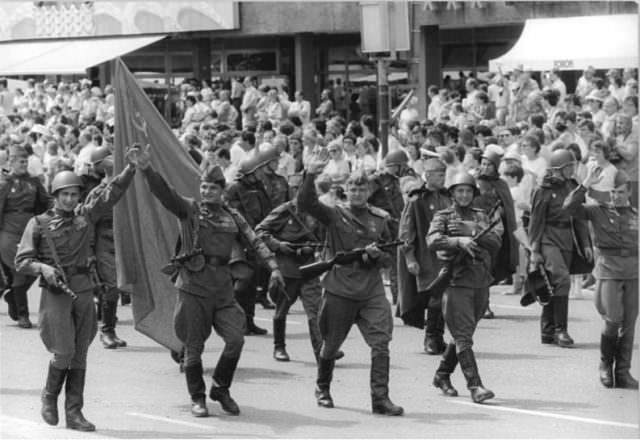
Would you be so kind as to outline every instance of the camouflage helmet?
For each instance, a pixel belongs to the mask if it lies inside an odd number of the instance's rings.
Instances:
[[[387,154],[385,159],[385,163],[387,166],[396,165],[405,165],[408,163],[409,159],[407,155],[404,151],[400,150],[396,150]]]
[[[71,171],[61,171],[55,175],[51,183],[51,193],[54,194],[58,191],[62,189],[76,186],[80,188],[84,187],[82,180],[78,175]]]
[[[561,169],[570,164],[575,162],[575,158],[573,154],[569,150],[563,149],[559,149],[552,152],[549,162],[549,168],[554,169]]]
[[[467,185],[471,186],[474,190],[474,195],[478,196],[479,192],[477,187],[475,178],[466,172],[461,172],[456,174],[446,190],[451,194],[453,190],[456,186],[463,185]]]

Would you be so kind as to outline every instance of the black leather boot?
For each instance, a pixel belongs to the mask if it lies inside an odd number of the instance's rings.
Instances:
[[[427,308],[427,316],[425,324],[424,350],[427,354],[436,355],[443,353],[445,351],[446,345],[443,340],[444,326],[444,320],[441,308]]]
[[[569,336],[567,329],[568,325],[568,308],[569,296],[552,296],[555,329],[554,336],[554,342],[561,347],[567,348],[573,345],[574,343],[573,339]]]
[[[4,299],[8,306],[8,314],[10,318],[14,321],[18,321],[18,313],[16,305],[14,299],[13,289],[10,289],[4,293]]]
[[[334,408],[334,403],[330,393],[330,385],[332,380],[334,365],[335,367],[335,359],[326,359],[319,356],[318,363],[317,377],[316,384],[315,395],[318,406],[329,408]]]
[[[16,312],[18,316],[18,325],[20,328],[29,329],[33,327],[32,323],[29,318],[29,312],[27,295],[28,285],[23,285],[19,286],[15,286],[12,288],[14,304],[15,304]]]
[[[273,319],[274,345],[274,351],[273,356],[275,360],[286,362],[291,360],[285,348],[286,346],[285,341],[286,323],[286,319]]]
[[[102,323],[101,332],[102,330],[101,340],[106,348],[111,348],[126,347],[128,343],[118,337],[115,330],[117,321],[117,300],[113,301],[101,301],[102,317]],[[106,341],[102,339],[104,334]],[[115,347],[111,345],[115,342]]]
[[[95,431],[95,425],[86,420],[81,412],[83,405],[83,398],[86,370],[82,369],[69,369],[67,374],[65,390],[66,396],[65,402],[66,422],[67,428],[86,432]]]
[[[57,401],[67,374],[68,369],[58,369],[49,364],[49,366],[46,384],[41,396],[42,404],[41,414],[45,422],[50,425],[57,425],[59,421],[59,416],[58,412]]]
[[[209,396],[212,400],[219,402],[224,411],[232,415],[240,415],[240,410],[236,402],[230,395],[229,390],[239,360],[239,356],[234,358],[221,355],[214,371],[212,385]]]
[[[555,326],[554,321],[554,309],[553,302],[549,302],[549,304],[542,306],[542,310],[540,323],[541,331],[541,344],[554,344],[554,330]]]
[[[473,352],[470,348],[458,353],[458,359],[463,373],[467,381],[467,386],[471,393],[471,398],[474,403],[479,403],[492,398],[496,395],[491,390],[484,388],[479,375],[476,360]]]
[[[398,416],[403,415],[403,408],[395,404],[390,400],[388,395],[389,369],[389,355],[378,355],[372,358],[370,377],[370,381],[372,402],[372,413],[394,416]]]
[[[447,345],[443,355],[443,358],[435,374],[433,381],[433,385],[441,390],[447,396],[454,397],[458,397],[458,391],[451,385],[450,376],[453,372],[458,362],[455,344],[451,343]]]
[[[252,316],[247,315],[246,320],[246,326],[245,335],[264,335],[268,333],[269,332],[265,329],[257,326],[254,321],[254,317]]]
[[[613,337],[602,334],[601,337],[600,347],[601,355],[601,361],[599,367],[600,382],[607,388],[612,388],[614,385],[613,366],[615,353],[616,351],[617,337]]]
[[[630,371],[633,347],[633,328],[627,331],[624,331],[617,341],[617,346],[615,354],[615,366],[614,370],[615,380],[615,387],[618,388],[633,389],[637,390],[639,386],[638,381],[630,375]]]
[[[184,367],[184,369],[187,386],[192,401],[191,412],[194,417],[207,417],[209,414],[206,404],[206,386],[203,379],[203,368],[201,363],[192,365]]]

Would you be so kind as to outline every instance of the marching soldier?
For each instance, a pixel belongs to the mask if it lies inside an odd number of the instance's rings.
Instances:
[[[542,264],[551,275],[550,280],[554,293],[549,304],[542,307],[541,322],[541,343],[546,344],[556,344],[562,347],[570,347],[574,342],[568,333],[568,310],[570,283],[570,274],[589,273],[593,266],[587,262],[592,261],[592,253],[586,221],[573,218],[568,211],[562,209],[564,200],[577,185],[573,177],[575,170],[575,158],[569,150],[559,149],[552,153],[549,163],[549,170],[540,187],[536,189],[533,196],[528,235],[532,248],[529,271],[533,272]]]
[[[257,234],[275,254],[285,280],[286,292],[274,292],[276,305],[273,321],[274,343],[274,358],[279,361],[289,361],[290,359],[285,347],[286,319],[289,309],[299,296],[307,316],[310,340],[316,360],[320,353],[322,341],[318,325],[318,313],[321,297],[321,289],[318,277],[308,280],[303,280],[298,267],[314,261],[314,255],[318,245],[322,245],[320,238],[319,224],[313,217],[299,210],[296,201],[288,201],[275,208],[256,228]]]
[[[263,153],[258,153],[254,156],[243,160],[240,164],[237,180],[227,188],[227,199],[230,206],[238,211],[245,219],[251,228],[255,228],[268,214],[272,208],[269,194],[262,181],[262,170],[269,161],[269,157]],[[231,261],[234,283],[234,291],[238,302],[243,309],[247,320],[246,335],[263,335],[267,333],[266,329],[257,326],[254,321],[256,297],[258,284],[259,269],[253,250],[236,246],[232,254]]]
[[[563,206],[573,217],[591,221],[594,229],[595,245],[598,249],[594,273],[597,280],[595,300],[596,307],[604,321],[600,342],[601,358],[599,369],[601,383],[606,387],[638,389],[638,381],[630,375],[634,338],[635,325],[638,314],[638,211],[630,205],[632,183],[624,171],[618,170],[614,180],[614,187],[610,192],[610,204],[585,204],[585,195],[591,186],[599,182],[603,178],[598,168],[592,168],[582,184],[570,193]]]
[[[89,261],[93,254],[91,247],[94,237],[94,224],[100,213],[112,208],[126,190],[121,180],[114,181],[105,196],[79,214],[76,210],[81,196],[82,179],[71,171],[62,171],[55,176],[50,185],[55,204],[52,209],[30,219],[22,236],[15,259],[15,266],[18,272],[33,277],[40,276],[43,287],[41,297],[39,323],[41,338],[47,350],[53,354],[49,366],[46,384],[42,394],[42,407],[41,414],[46,423],[56,426],[59,421],[57,399],[65,383],[65,411],[67,428],[83,431],[95,431],[95,426],[84,418],[82,413],[88,349],[96,334],[96,313],[93,296],[94,286],[89,275]]]
[[[371,181],[372,186],[371,195],[368,202],[372,205],[387,211],[391,215],[389,226],[391,235],[394,239],[398,236],[399,222],[404,206],[404,202],[400,185],[400,178],[406,176],[415,176],[415,172],[408,165],[408,157],[404,151],[396,150],[388,154],[385,159],[385,170],[374,175]],[[393,304],[397,304],[398,292],[398,282],[396,258],[394,253],[394,260],[389,272],[390,286],[393,300]]]
[[[32,324],[29,318],[29,313],[27,293],[35,278],[31,276],[16,272],[14,261],[18,244],[29,219],[35,215],[41,214],[48,208],[51,200],[44,187],[38,178],[30,176],[27,171],[28,161],[28,154],[23,146],[10,146],[9,151],[9,173],[0,176],[0,257],[9,290],[5,295],[5,300],[8,304],[10,318],[18,323],[21,328],[31,328]]]
[[[200,202],[179,195],[151,165],[148,147],[144,150],[136,150],[135,162],[142,171],[152,193],[172,213],[180,219],[180,250],[175,259],[175,284],[178,289],[178,297],[174,317],[174,325],[177,336],[185,346],[184,370],[192,405],[191,412],[194,417],[205,417],[209,415],[205,399],[206,386],[203,379],[202,352],[213,327],[225,344],[213,374],[213,381],[209,396],[213,400],[219,402],[225,412],[237,416],[240,412],[238,405],[230,395],[229,390],[243,347],[246,320],[243,311],[234,298],[231,271],[229,264],[234,241],[239,241],[245,246],[252,249],[268,266],[271,271],[271,284],[283,287],[283,279],[273,255],[238,212],[224,203],[222,196],[225,186],[225,180],[221,168],[214,166],[203,171],[200,182]]]
[[[319,406],[330,408],[334,406],[330,390],[336,355],[354,323],[358,325],[360,331],[371,350],[371,370],[370,381],[373,413],[398,416],[403,414],[403,408],[392,403],[389,397],[388,383],[389,379],[389,343],[391,339],[393,324],[390,305],[386,298],[379,268],[388,267],[392,260],[391,255],[377,247],[379,241],[387,241],[392,237],[388,229],[389,217],[386,212],[367,203],[370,193],[369,182],[365,174],[357,172],[351,175],[346,182],[347,203],[330,207],[322,204],[318,199],[313,181],[326,164],[318,162],[310,164],[298,195],[298,205],[300,209],[310,214],[327,228],[328,253],[332,255],[357,248],[365,248],[361,261],[350,264],[334,266],[321,281],[324,289],[319,319],[323,343],[318,362],[318,371],[315,394]]]
[[[444,319],[442,315],[441,302],[439,298],[427,298],[425,290],[438,274],[441,264],[434,251],[427,247],[425,239],[431,222],[435,213],[451,205],[451,201],[447,192],[443,189],[445,178],[446,165],[440,159],[428,159],[425,163],[425,176],[426,182],[423,188],[415,190],[404,208],[399,226],[399,239],[406,243],[399,251],[398,271],[399,277],[399,300],[398,305],[399,315],[406,324],[425,329],[424,349],[427,354],[439,354],[445,351],[444,337]],[[424,317],[426,307],[427,311],[426,323]]]
[[[286,178],[277,173],[280,158],[280,154],[276,147],[270,147],[261,153],[266,164],[262,169],[260,176],[264,186],[269,196],[270,202],[272,207],[278,207],[289,200],[289,186]],[[264,309],[275,309],[274,305],[269,300],[266,290],[268,278],[265,269],[259,266],[257,270],[257,280],[258,282],[256,302],[261,304]]]
[[[493,263],[492,275],[494,285],[512,276],[516,269],[519,258],[517,241],[513,238],[513,232],[516,228],[514,203],[508,185],[499,175],[498,170],[501,158],[495,151],[487,151],[482,156],[477,182],[480,195],[474,199],[474,207],[483,209],[488,214],[499,200],[501,204],[499,211],[502,219],[503,227],[502,245],[496,254],[492,255]],[[487,319],[495,318],[488,302],[487,309],[483,317]]]
[[[96,270],[99,280],[102,285],[99,301],[100,313],[102,323],[100,339],[105,349],[111,349],[127,346],[126,342],[116,335],[115,328],[117,320],[116,316],[119,294],[117,287],[113,227],[113,209],[109,206],[103,212],[94,212],[95,226],[95,241],[94,248],[96,260]],[[99,147],[91,153],[90,162],[93,173],[102,177],[102,181],[89,192],[81,208],[81,212],[91,211],[96,204],[100,204],[102,199],[109,196],[114,187],[127,188],[135,174],[135,168],[127,167],[121,175],[116,177],[113,176],[113,161],[112,154],[107,147]]]
[[[480,235],[480,231],[490,226],[490,220],[484,210],[472,207],[474,199],[478,194],[475,179],[465,172],[455,175],[448,189],[453,201],[452,206],[436,213],[430,225],[427,240],[429,248],[439,252],[438,256],[446,261],[455,259],[455,253],[461,253],[451,264],[451,280],[443,295],[443,310],[445,322],[454,340],[455,352],[450,344],[447,348],[434,378],[434,385],[442,390],[447,396],[458,396],[457,390],[451,385],[450,376],[459,362],[473,401],[479,403],[494,397],[494,393],[482,385],[473,349],[473,336],[478,322],[482,317],[487,305],[492,277],[491,257],[500,247],[503,230],[501,223],[484,235]]]

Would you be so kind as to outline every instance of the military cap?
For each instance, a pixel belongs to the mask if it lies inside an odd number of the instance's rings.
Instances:
[[[214,165],[206,168],[202,173],[200,178],[202,182],[205,182],[218,184],[224,187],[226,183],[224,175],[222,170],[220,166]]]

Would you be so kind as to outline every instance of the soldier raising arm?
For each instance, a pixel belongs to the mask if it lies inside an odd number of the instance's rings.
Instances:
[[[229,262],[233,241],[239,239],[254,250],[265,261],[271,271],[271,283],[283,285],[283,279],[273,255],[262,241],[255,234],[241,215],[223,202],[222,195],[225,185],[225,180],[221,169],[216,166],[203,171],[200,182],[200,202],[180,195],[151,165],[148,147],[134,154],[135,162],[142,171],[151,191],[160,202],[180,220],[181,249],[179,259],[178,275],[175,284],[178,289],[178,299],[174,316],[174,325],[177,336],[185,346],[184,366],[187,386],[192,402],[192,416],[205,417],[209,415],[205,400],[205,389],[201,356],[213,326],[225,344],[213,375],[213,383],[209,395],[212,400],[219,401],[225,412],[236,415],[240,412],[238,405],[230,396],[229,388],[240,357],[244,342],[245,314],[234,298]]]
[[[607,204],[585,204],[585,195],[589,188],[602,179],[598,168],[592,168],[583,183],[573,190],[564,201],[563,209],[576,218],[591,220],[594,230],[595,245],[598,249],[594,275],[597,280],[595,298],[596,307],[604,321],[600,342],[601,360],[599,368],[601,383],[608,388],[612,387],[638,389],[638,381],[630,375],[630,370],[633,348],[635,325],[638,314],[638,212],[630,203],[631,192],[629,178],[624,171],[618,169],[614,181],[614,187],[610,193],[611,202]]]

